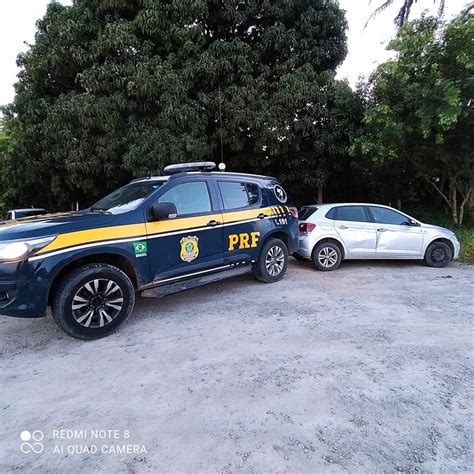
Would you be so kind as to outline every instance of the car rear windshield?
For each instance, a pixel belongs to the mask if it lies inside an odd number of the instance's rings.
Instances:
[[[120,213],[135,209],[150,195],[154,192],[166,182],[165,180],[151,180],[149,181],[145,181],[133,182],[113,192],[99,201],[90,208],[92,210],[105,211],[115,213]]]
[[[307,219],[313,214],[317,211],[318,208],[316,207],[305,207],[301,208],[298,214],[299,216],[299,220],[301,220],[303,221]]]

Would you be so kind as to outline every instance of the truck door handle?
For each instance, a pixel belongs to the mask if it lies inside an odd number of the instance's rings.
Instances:
[[[348,227],[344,225],[337,226],[341,229],[348,229]]]
[[[266,214],[262,213],[260,213],[257,217],[260,219],[264,219],[266,216]]]
[[[207,225],[210,226],[214,227],[215,226],[220,224],[220,222],[216,220],[212,220],[210,221],[209,221]]]
[[[377,232],[384,232],[388,229],[383,228],[379,228],[378,227]]]

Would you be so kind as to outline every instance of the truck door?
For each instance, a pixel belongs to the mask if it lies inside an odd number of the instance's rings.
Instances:
[[[198,180],[193,180],[171,184],[155,202],[161,203],[166,202],[174,203],[177,209],[177,217],[162,221],[146,223],[148,239],[147,248],[152,277],[155,282],[193,274],[200,274],[223,265],[224,244],[223,229],[221,225],[222,217],[211,181],[206,179]]]
[[[226,263],[249,263],[257,259],[260,241],[260,237],[265,235],[271,225],[269,220],[270,210],[262,206],[263,196],[262,190],[257,183],[241,178],[223,178],[217,180],[217,187],[221,197],[222,207],[225,252],[224,256]]]

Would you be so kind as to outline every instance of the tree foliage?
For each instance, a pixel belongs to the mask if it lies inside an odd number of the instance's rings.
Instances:
[[[366,88],[367,107],[364,120],[364,132],[351,149],[372,156],[377,160],[399,170],[406,169],[411,170],[436,190],[450,208],[455,223],[462,223],[465,206],[472,198],[474,179],[474,161],[472,131],[474,127],[472,99],[474,95],[474,53],[472,40],[474,33],[474,21],[469,8],[447,25],[442,25],[438,19],[426,18],[412,22],[402,29],[401,34],[389,47],[397,52],[397,58],[381,65],[372,76]]]
[[[11,185],[13,172],[12,165],[12,157],[16,154],[17,147],[19,124],[18,119],[14,118],[5,109],[5,114],[0,120],[0,211],[6,208],[8,204],[15,199],[15,188]]]
[[[174,162],[205,159],[220,160],[220,141],[222,136],[225,160],[230,169],[279,173],[290,183],[301,183],[302,175],[294,169],[296,163],[302,163],[312,171],[303,179],[307,186],[324,186],[329,176],[346,157],[349,141],[361,112],[360,105],[348,87],[334,79],[334,72],[346,55],[345,17],[335,0],[176,1],[144,0],[77,0],[69,8],[53,2],[39,21],[34,45],[17,59],[21,68],[14,105],[20,126],[18,145],[12,164],[20,177],[16,183],[20,196],[35,196],[38,204],[64,208],[76,201],[90,201],[134,175],[160,172],[164,165]]]

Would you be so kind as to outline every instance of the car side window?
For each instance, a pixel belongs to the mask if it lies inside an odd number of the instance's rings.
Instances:
[[[345,221],[368,222],[368,220],[363,206],[341,206],[337,208],[336,220]]]
[[[205,213],[209,212],[212,210],[210,197],[207,185],[204,181],[201,182],[197,181],[177,185],[165,192],[158,200],[159,203],[168,202],[174,203],[178,212],[178,216],[183,215]]]
[[[327,212],[325,217],[328,219],[335,220],[336,220],[337,214],[337,208],[332,208]]]
[[[393,210],[381,207],[371,206],[369,208],[375,222],[378,223],[398,225],[401,225],[409,221],[407,217]]]
[[[224,209],[229,210],[242,208],[252,206],[258,203],[260,198],[259,188],[256,184],[247,182],[223,181],[218,181],[218,185],[224,202]]]

